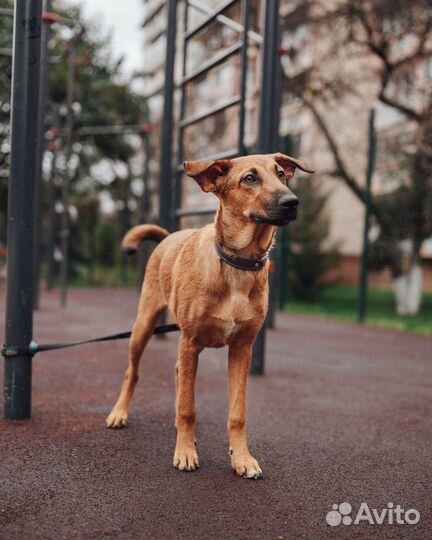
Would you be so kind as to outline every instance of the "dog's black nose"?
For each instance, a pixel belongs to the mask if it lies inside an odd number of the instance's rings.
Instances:
[[[299,205],[299,201],[298,198],[293,195],[289,194],[285,194],[280,197],[279,201],[279,205],[285,209],[290,210],[296,210]]]

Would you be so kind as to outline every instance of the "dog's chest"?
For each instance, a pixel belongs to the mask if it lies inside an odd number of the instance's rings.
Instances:
[[[255,274],[245,273],[240,275],[232,273],[227,276],[218,276],[218,281],[213,280],[208,284],[204,282],[201,287],[189,291],[187,302],[178,302],[174,311],[179,324],[187,334],[192,335],[204,347],[222,347],[226,345],[240,332],[254,332],[256,326],[260,325],[265,315],[266,303],[266,283],[263,279],[258,281]]]
[[[217,347],[221,347],[227,344],[232,337],[240,330],[243,324],[253,318],[253,312],[248,297],[240,292],[232,293],[232,292],[211,307],[206,318],[206,330],[202,335],[206,346]]]
[[[228,337],[234,333],[238,325],[251,319],[254,314],[248,295],[241,291],[230,291],[216,306],[215,311],[213,316],[221,321],[225,333]]]
[[[238,329],[239,323],[238,323],[233,319],[226,321],[222,321],[221,325],[223,334],[225,338],[225,339],[229,339],[236,331]]]
[[[223,299],[220,304],[219,309],[221,315],[225,315],[229,318],[237,320],[243,320],[248,319],[251,314],[249,313],[250,309],[250,304],[249,295],[242,291],[235,290],[231,290]]]

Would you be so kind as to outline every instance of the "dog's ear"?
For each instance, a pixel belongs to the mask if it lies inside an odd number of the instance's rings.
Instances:
[[[296,159],[292,157],[280,153],[272,154],[273,159],[283,168],[286,174],[288,179],[292,178],[297,167],[298,168],[305,172],[310,173],[316,172],[308,165],[304,161]]]
[[[204,192],[214,192],[218,190],[217,181],[227,174],[231,166],[230,160],[211,160],[209,161],[185,161],[183,165],[186,174],[196,180]]]

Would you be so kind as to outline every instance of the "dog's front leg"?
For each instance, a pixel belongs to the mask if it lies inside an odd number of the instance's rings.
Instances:
[[[231,460],[231,464],[237,475],[249,478],[257,478],[262,476],[262,471],[257,461],[253,458],[248,449],[246,429],[246,401],[247,381],[252,353],[252,343],[241,341],[234,341],[229,348],[229,364],[228,368],[229,384],[229,407],[228,426]]]
[[[192,471],[199,467],[199,462],[196,447],[196,420],[195,397],[195,381],[198,362],[198,356],[202,349],[198,347],[193,341],[182,336],[179,345],[179,356],[176,368],[176,417],[177,439],[175,452],[173,462],[173,466],[181,470]]]

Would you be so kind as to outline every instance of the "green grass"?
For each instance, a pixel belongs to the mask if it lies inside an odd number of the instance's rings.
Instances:
[[[107,288],[128,287],[138,287],[138,275],[136,265],[130,264],[127,269],[122,269],[119,264],[109,267],[96,266],[92,283],[89,282],[88,269],[85,265],[75,265],[75,274],[70,281],[70,285],[73,287],[103,287]]]
[[[424,335],[432,336],[432,293],[424,294],[420,313],[414,316],[397,316],[395,309],[393,292],[389,290],[369,289],[368,294],[368,304],[366,324],[371,326],[408,332]],[[308,315],[326,319],[355,322],[357,317],[357,310],[358,288],[351,286],[334,286],[324,289],[318,300],[310,302],[292,299],[287,303],[285,309],[288,313]]]
[[[96,288],[100,287],[105,288],[138,288],[139,283],[137,263],[133,264],[129,264],[127,269],[123,268],[118,264],[109,267],[98,265],[95,267],[92,281],[90,281],[89,270],[87,265],[75,264],[73,275],[69,277],[68,284],[70,287],[83,288]],[[57,274],[54,280],[54,287],[59,287],[59,276]],[[43,279],[45,279],[46,271],[43,267],[42,272]]]

